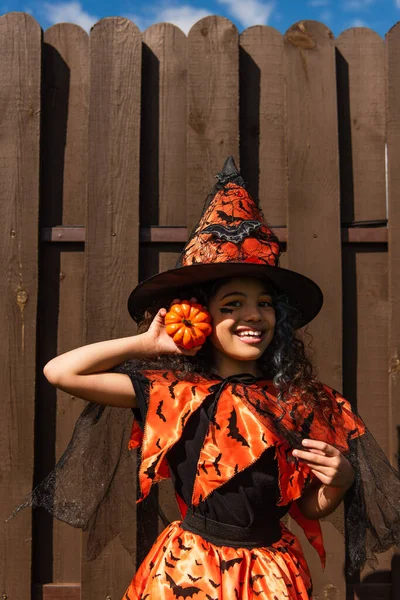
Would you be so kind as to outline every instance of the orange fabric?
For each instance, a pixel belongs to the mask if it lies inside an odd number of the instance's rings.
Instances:
[[[216,600],[220,598],[248,600],[259,598],[266,600],[308,600],[311,596],[311,583],[310,574],[300,544],[294,535],[282,526],[282,539],[267,548],[247,549],[215,546],[197,535],[182,529],[179,522],[175,522],[162,532],[139,569],[126,592],[124,600],[154,599],[173,600],[180,598],[196,598],[196,600]]]
[[[251,384],[229,383],[222,389],[216,407],[216,411],[200,453],[192,500],[193,505],[197,505],[236,474],[253,464],[267,448],[274,446],[279,474],[280,499],[278,504],[284,506],[296,501],[311,480],[311,470],[292,456],[292,447],[276,432],[274,417],[278,418],[287,430],[301,431],[304,437],[326,441],[344,452],[348,450],[348,440],[366,432],[363,423],[351,410],[350,404],[337,392],[324,385],[327,398],[323,403],[306,406],[295,396],[285,401],[285,413],[277,401],[277,392],[272,382],[258,381]],[[221,380],[213,380],[197,377],[195,382],[181,381],[170,372],[149,371],[143,373],[150,382],[148,411],[142,445],[142,456],[139,480],[142,498],[147,496],[153,483],[169,476],[165,457],[169,449],[181,438],[185,422],[211,392],[212,386],[221,386]],[[294,503],[289,511],[304,530],[310,542],[318,552],[323,564],[326,559],[319,523],[305,518]],[[271,415],[269,428],[257,416],[257,410],[251,410],[243,401],[244,395],[251,399],[252,405],[265,407]],[[134,426],[130,447],[137,447],[141,436]]]
[[[200,263],[227,262],[247,262],[277,266],[280,252],[278,239],[264,223],[264,218],[262,212],[257,206],[248,193],[243,187],[231,182],[225,185],[214,197],[205,211],[189,241],[182,258],[182,266]]]

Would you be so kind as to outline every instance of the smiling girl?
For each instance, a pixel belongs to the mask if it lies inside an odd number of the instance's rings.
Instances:
[[[199,221],[175,269],[158,275],[134,288],[128,304],[131,315],[139,324],[138,335],[89,345],[56,357],[45,366],[45,376],[55,386],[98,405],[133,409],[136,415],[128,448],[141,447],[140,490],[144,500],[154,483],[169,475],[172,479],[183,518],[166,526],[125,592],[125,600],[192,597],[202,600],[265,598],[271,600],[312,598],[310,574],[298,540],[280,521],[287,512],[299,522],[324,563],[325,557],[318,519],[330,514],[348,494],[348,533],[350,562],[354,569],[363,566],[371,550],[382,551],[399,541],[399,479],[343,396],[317,380],[296,331],[314,318],[322,306],[322,295],[316,284],[304,276],[279,267],[279,243],[263,221],[262,213],[246,191],[232,159],[228,159]],[[206,306],[212,318],[212,332],[204,345],[186,350],[176,345],[165,329],[165,318],[169,307],[186,298]],[[363,482],[367,468],[370,488],[366,504]],[[103,416],[100,410],[92,421],[93,426]],[[370,487],[375,476],[379,495]],[[79,443],[71,446],[78,456]]]

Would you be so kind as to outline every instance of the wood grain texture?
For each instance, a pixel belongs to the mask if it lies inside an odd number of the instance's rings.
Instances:
[[[274,28],[265,26],[254,26],[244,31],[240,37],[240,156],[241,172],[248,186],[251,195],[260,200],[260,205],[270,226],[287,226],[287,200],[288,192],[286,150],[286,67],[283,36]]]
[[[207,196],[215,180],[215,174],[221,170],[227,157],[232,154],[239,167],[239,67],[239,56],[238,33],[236,27],[225,18],[213,16],[202,19],[193,26],[188,35],[188,136],[187,159],[187,225],[190,231],[196,224],[200,216]]]
[[[88,107],[89,85],[89,39],[87,33],[77,26],[69,24],[62,24],[51,27],[44,34],[44,66],[42,140],[42,203],[41,222],[69,225],[86,222],[87,177],[88,171]],[[58,298],[58,309],[54,315],[57,320],[57,355],[84,344],[83,331],[84,320],[83,309],[84,259],[83,246],[68,251],[65,246],[60,249],[52,279],[59,288],[52,298]],[[81,532],[55,520],[53,526],[53,582],[81,581]],[[61,392],[57,392],[57,405],[55,413],[54,457],[57,461],[68,444],[76,420],[82,409],[84,403]],[[46,247],[42,253],[43,267],[52,268],[46,261]],[[50,394],[49,402],[54,402],[54,394]]]
[[[337,76],[341,186],[341,217],[343,223],[383,219],[386,219],[386,187],[385,164],[386,120],[386,74],[384,41],[377,33],[366,28],[353,28],[342,33],[335,42],[337,50]]]
[[[400,451],[400,433],[397,429],[400,425],[400,280],[399,276],[400,270],[400,175],[398,166],[400,157],[400,108],[398,100],[400,92],[400,26],[396,25],[388,34],[387,39],[388,73],[388,190],[389,232],[388,261],[389,291],[389,346],[388,350],[389,376],[389,444],[388,451],[390,460],[397,468],[400,464],[399,457]]]
[[[341,299],[342,295],[341,264],[339,184],[335,51],[332,33],[322,24],[314,22],[300,22],[289,29],[285,36],[288,78],[287,95],[288,167],[289,184],[288,225],[288,267],[314,279],[323,291],[325,299],[322,311],[308,328],[313,337],[315,352],[312,358],[318,369],[320,379],[336,389],[342,389],[342,318]],[[314,552],[305,544],[307,556],[314,578],[316,596],[324,597],[331,586],[338,599],[345,596],[345,584],[343,576],[344,554],[344,541],[331,524],[327,523],[323,525],[327,554],[327,568],[323,573]]]
[[[89,136],[88,216],[87,225],[86,262],[86,342],[92,342],[129,335],[134,329],[126,307],[128,295],[137,282],[138,274],[139,161],[141,80],[141,33],[133,23],[120,17],[100,20],[91,30]],[[133,573],[132,560],[116,538],[97,561],[83,564],[82,583],[84,600],[109,596],[117,598],[122,596]],[[132,481],[132,497],[136,496],[136,482]],[[131,521],[135,523],[135,513]]]
[[[38,239],[40,116],[41,51],[41,29],[32,17],[19,13],[10,13],[0,18],[0,51],[2,58],[0,65],[0,262],[0,312],[1,318],[0,369],[0,383],[2,394],[0,417],[2,425],[0,437],[0,531],[0,568],[2,592],[9,598],[30,598],[32,536],[30,511],[26,510],[9,524],[4,521],[31,490],[33,477],[34,426],[36,351],[36,320],[38,273]]]
[[[43,169],[42,190],[42,204],[41,223],[47,226],[85,224],[86,214],[88,141],[89,52],[89,39],[87,33],[78,26],[66,23],[50,27],[44,34],[43,92],[42,151],[46,161]]]
[[[186,90],[187,78],[187,38],[179,28],[165,22],[150,27],[143,34],[144,49],[143,60],[141,178],[141,225],[177,226],[186,224],[186,164],[187,96]]]

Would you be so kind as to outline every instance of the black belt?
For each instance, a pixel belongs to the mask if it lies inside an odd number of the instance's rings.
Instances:
[[[269,521],[264,522],[262,528],[259,527],[245,528],[218,522],[205,517],[197,513],[193,514],[189,509],[182,523],[182,528],[200,536],[207,541],[218,546],[227,546],[235,548],[253,548],[270,546],[281,539],[281,529],[279,520]]]

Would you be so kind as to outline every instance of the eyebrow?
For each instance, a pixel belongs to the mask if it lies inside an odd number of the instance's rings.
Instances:
[[[245,297],[246,295],[245,293],[236,291],[232,291],[224,295],[220,300],[223,300],[228,297],[234,295]],[[260,294],[262,296],[268,296],[272,298],[271,294],[268,292],[265,291]]]

